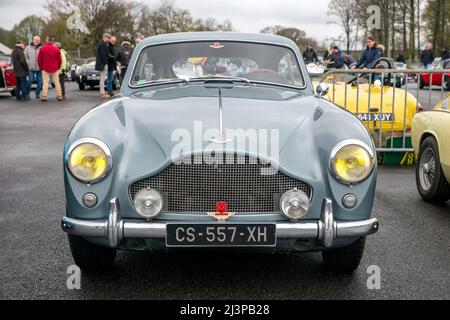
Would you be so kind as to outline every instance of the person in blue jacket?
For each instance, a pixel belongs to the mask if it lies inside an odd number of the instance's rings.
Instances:
[[[351,68],[356,69],[360,68],[367,69],[375,69],[375,64],[382,56],[382,49],[378,45],[374,37],[369,37],[367,41],[367,46],[363,53],[362,57],[356,65]],[[366,79],[372,78],[372,82],[381,79],[381,74],[372,74],[371,78],[369,74],[364,75]]]
[[[379,48],[376,41],[373,37],[369,37],[367,41],[367,46],[363,53],[362,57],[359,61],[352,69],[363,68],[367,69],[371,69],[375,68],[375,62],[382,57],[382,52],[381,48]]]
[[[328,60],[324,62],[327,64],[327,69],[339,69],[343,68],[344,64],[344,61],[342,52],[336,45],[335,47],[334,45],[332,54],[330,55]]]

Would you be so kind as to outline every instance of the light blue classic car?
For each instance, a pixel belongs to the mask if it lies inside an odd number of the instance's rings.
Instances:
[[[286,38],[272,35],[233,33],[183,33],[151,37],[140,43],[134,53],[119,95],[88,112],[75,125],[65,142],[64,165],[67,214],[62,219],[62,229],[68,233],[72,254],[77,265],[84,270],[102,269],[112,265],[118,249],[145,250],[186,250],[201,249],[279,252],[302,251],[322,251],[325,268],[339,272],[352,272],[358,267],[363,254],[366,236],[378,231],[378,220],[371,217],[376,181],[376,155],[372,140],[365,127],[352,114],[321,98],[328,91],[325,86],[318,87],[316,95],[297,46]]]

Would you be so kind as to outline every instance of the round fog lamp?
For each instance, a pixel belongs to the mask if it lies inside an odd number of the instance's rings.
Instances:
[[[161,212],[163,204],[163,199],[161,193],[154,189],[141,189],[135,196],[134,205],[138,213],[146,218],[153,218],[157,216]]]
[[[343,197],[343,203],[344,207],[348,209],[352,209],[355,207],[356,207],[358,201],[356,196],[352,194],[348,194]]]
[[[280,207],[284,215],[288,218],[292,220],[297,220],[305,216],[309,209],[310,205],[310,201],[308,196],[304,192],[297,190],[292,190],[287,192],[281,197],[280,202]]]

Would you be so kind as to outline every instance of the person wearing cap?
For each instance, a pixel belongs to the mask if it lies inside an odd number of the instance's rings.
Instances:
[[[39,36],[35,36],[31,44],[26,47],[24,53],[30,70],[29,75],[28,92],[31,92],[31,87],[33,82],[36,81],[36,89],[35,93],[36,95],[36,99],[40,99],[41,92],[42,88],[42,74],[39,68],[37,59],[39,50],[41,46],[41,39]]]
[[[27,76],[29,72],[29,68],[26,60],[24,52],[25,46],[25,41],[18,41],[17,45],[13,50],[11,54],[11,59],[16,80],[16,93],[15,93],[17,101],[25,101],[29,100],[28,87]]]
[[[59,78],[59,82],[61,87],[63,100],[64,98],[65,100],[65,75],[67,67],[67,53],[62,47],[61,43],[56,41],[54,45],[60,50],[61,54],[62,61],[61,66],[58,72]]]
[[[95,70],[100,71],[100,96],[103,98],[108,98],[111,96],[105,92],[105,81],[107,76],[108,68],[109,54],[110,52],[109,45],[111,37],[110,33],[105,33],[102,40],[97,47],[96,60]]]
[[[50,78],[54,84],[57,91],[57,100],[62,101],[63,99],[61,86],[59,80],[59,70],[61,67],[62,62],[62,58],[60,50],[53,44],[53,36],[46,36],[46,44],[40,48],[38,55],[38,62],[40,70],[42,70],[43,82],[43,87],[41,101],[46,102],[48,98],[48,87]]]

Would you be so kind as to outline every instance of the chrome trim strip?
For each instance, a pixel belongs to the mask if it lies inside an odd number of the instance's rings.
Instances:
[[[119,203],[117,198],[113,198],[110,203],[110,211],[108,220],[98,222],[79,220],[66,217],[62,218],[61,224],[63,231],[69,234],[78,236],[96,238],[102,238],[107,240],[110,247],[114,248],[118,247],[122,239],[128,238],[151,239],[165,239],[166,235],[166,223],[141,222],[127,221],[121,220],[119,212]],[[276,223],[277,239],[315,239],[322,241],[324,248],[332,248],[336,239],[360,237],[376,233],[379,228],[379,221],[375,218],[363,221],[347,222],[338,222],[334,220],[332,206],[332,201],[329,199],[324,199],[321,220],[317,221],[308,221],[296,223]]]
[[[124,223],[121,219],[119,213],[119,203],[117,198],[115,198],[110,201],[110,213],[108,218],[107,229],[107,237],[110,247],[113,248],[117,247],[120,242],[123,238],[124,232]]]
[[[366,221],[348,222],[343,222],[337,223],[336,233],[336,237],[339,238],[353,237],[356,234],[364,234],[369,235],[373,234],[377,232],[379,228],[379,224],[378,219],[374,218]]]
[[[107,238],[107,221],[101,222],[97,222],[82,220],[77,220],[66,217],[64,217],[61,222],[61,226],[64,232],[72,235],[79,236],[91,237],[96,238]]]
[[[222,89],[218,87],[219,99],[219,127],[220,135],[218,139],[211,139],[210,142],[220,144],[226,144],[231,142],[234,141],[230,139],[226,139],[225,136],[223,124],[223,98]]]
[[[332,207],[332,201],[329,199],[324,199],[323,206],[321,215],[321,219],[318,223],[319,234],[318,235],[318,239],[323,241],[325,248],[329,248],[333,246],[333,243],[336,238],[337,230],[337,224],[334,220],[333,212]]]

